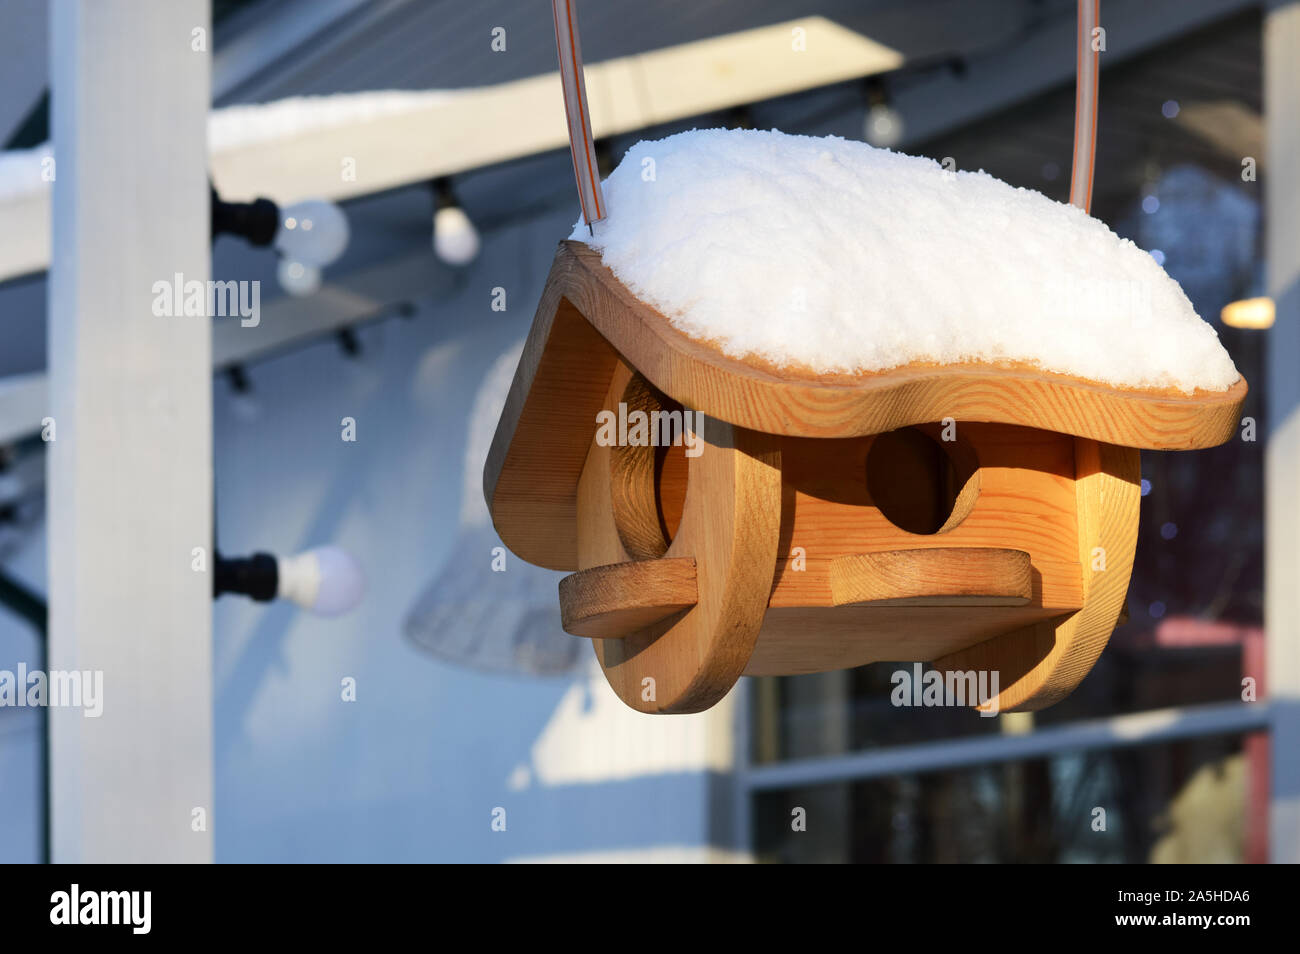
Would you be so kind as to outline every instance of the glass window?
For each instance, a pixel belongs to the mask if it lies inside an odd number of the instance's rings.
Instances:
[[[1255,781],[1267,759],[1260,745],[1225,735],[1147,746],[1068,754],[1050,758],[763,793],[756,796],[753,833],[756,856],[766,862],[878,862],[883,863],[1242,862],[1262,852],[1262,821],[1267,812],[1267,795]]]

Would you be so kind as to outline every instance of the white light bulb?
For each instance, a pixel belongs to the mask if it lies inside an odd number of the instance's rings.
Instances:
[[[449,205],[438,210],[434,215],[433,236],[433,247],[438,258],[450,265],[463,266],[474,260],[480,250],[480,242],[477,230],[467,215],[459,206]]]
[[[898,111],[885,104],[875,104],[868,109],[864,125],[864,135],[868,143],[879,148],[891,148],[901,143],[904,127],[903,120]]]
[[[318,290],[322,282],[322,275],[320,269],[288,258],[281,258],[277,270],[278,279],[281,286],[289,295],[304,296],[312,294]]]
[[[348,244],[350,232],[347,216],[337,204],[326,200],[316,199],[292,204],[280,210],[280,222],[273,244],[286,258],[319,268],[332,264],[342,255]]]
[[[277,597],[292,601],[303,608],[321,616],[335,616],[351,611],[361,600],[366,589],[364,573],[355,559],[345,551],[335,546],[324,546],[309,550],[295,556],[277,559],[278,581]]]

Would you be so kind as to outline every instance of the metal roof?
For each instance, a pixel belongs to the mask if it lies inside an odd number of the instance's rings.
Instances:
[[[375,0],[365,3],[331,0],[337,16],[301,41],[292,52],[229,88],[218,104],[265,101],[292,95],[311,95],[379,89],[453,88],[501,83],[555,70],[554,34],[549,4],[535,0],[477,0],[472,5],[449,0]],[[967,0],[666,0],[657,4],[638,0],[603,0],[579,4],[582,50],[586,62],[625,56],[810,15],[822,16],[902,52],[911,61],[972,54],[1004,44],[1048,17],[1073,17],[1074,0],[1000,0],[995,5],[971,3]],[[307,3],[259,4],[244,12],[242,30],[288,29],[288,22],[305,14]],[[506,51],[491,50],[492,30],[498,26],[506,30]],[[241,39],[237,31],[223,42],[236,45]],[[218,48],[217,69],[220,73],[222,52]]]

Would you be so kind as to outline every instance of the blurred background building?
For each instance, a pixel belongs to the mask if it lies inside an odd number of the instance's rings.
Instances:
[[[1076,693],[1043,713],[983,719],[970,710],[892,709],[888,663],[816,676],[747,680],[721,705],[703,716],[650,718],[626,710],[606,687],[585,643],[560,632],[552,575],[507,555],[499,573],[480,485],[483,457],[556,245],[579,214],[564,130],[536,129],[527,104],[534,88],[558,100],[549,6],[522,0],[213,0],[211,181],[226,200],[336,198],[348,216],[350,244],[315,284],[281,276],[275,255],[227,236],[213,242],[212,278],[262,282],[260,324],[214,319],[212,416],[217,530],[224,550],[288,553],[332,543],[363,565],[369,588],[357,609],[336,619],[226,597],[215,603],[212,634],[214,845],[216,861],[722,860],[805,861],[1262,861],[1270,858],[1270,774],[1298,755],[1269,744],[1264,624],[1265,496],[1269,329],[1225,326],[1219,313],[1231,301],[1265,295],[1265,4],[1243,0],[1107,0],[1093,213],[1158,258],[1215,328],[1253,389],[1245,410],[1259,436],[1205,452],[1143,455],[1142,527],[1126,622]],[[988,173],[1066,201],[1073,134],[1075,0],[607,0],[579,4],[586,62],[619,66],[588,80],[600,156],[613,164],[633,142],[699,126],[739,125],[858,138]],[[38,174],[51,132],[50,10],[44,0],[3,0],[0,9],[0,421],[0,670],[43,666],[47,567],[46,443],[49,185]],[[41,861],[48,851],[43,713],[0,708],[0,860]],[[703,113],[677,103],[710,102],[699,90],[617,107],[609,100],[665,67],[654,55],[685,57],[724,94]],[[771,51],[752,91],[726,83],[731,60],[757,44]],[[796,28],[829,45],[800,55],[789,42]],[[1243,702],[1243,678],[1254,679],[1260,702]],[[356,441],[338,440],[342,419],[355,420]],[[356,702],[340,698],[346,679],[355,680]]]

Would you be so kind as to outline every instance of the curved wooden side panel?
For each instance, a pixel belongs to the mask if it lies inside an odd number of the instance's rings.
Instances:
[[[1105,646],[1122,612],[1135,555],[1140,497],[1139,451],[1078,438],[1075,445],[1079,556],[1083,572],[1084,607],[1061,621],[1047,621],[997,637],[935,661],[934,666],[941,671],[998,670],[1000,690],[998,697],[982,708],[1002,711],[1035,710],[1049,706],[1070,693],[1091,669]]]
[[[728,693],[748,663],[764,617],[775,571],[781,508],[780,453],[772,437],[738,429],[715,419],[705,419],[699,456],[689,458],[689,475],[680,523],[663,560],[694,559],[697,604],[684,612],[616,639],[593,639],[598,659],[612,689],[629,706],[642,712],[687,713],[707,709]],[[611,504],[611,448],[593,443],[580,484],[578,510],[579,562],[583,569],[632,561],[619,536]],[[606,402],[616,405],[632,372],[621,364],[612,377]]]
[[[618,354],[579,312],[561,296],[559,284],[551,281],[542,297],[490,448],[484,471],[484,492],[493,523],[505,546],[527,562],[555,570],[574,570],[579,567],[576,523],[578,484],[591,441],[594,423],[618,361]]]

